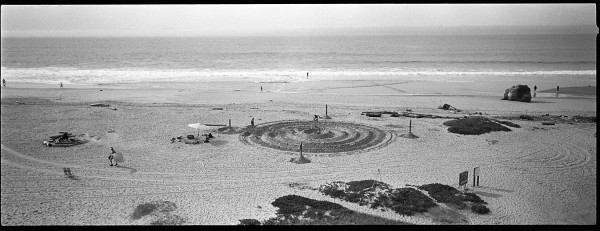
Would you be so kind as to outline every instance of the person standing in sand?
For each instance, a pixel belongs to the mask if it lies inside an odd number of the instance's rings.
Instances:
[[[260,88],[261,94],[263,91],[263,87],[261,85]]]
[[[309,73],[307,71],[307,80],[308,78]]]
[[[114,158],[113,154],[117,153],[116,152],[112,146],[111,148],[111,152],[108,157],[108,158],[110,162],[110,166],[113,166],[113,162],[112,164]],[[117,162],[115,160],[115,166],[118,166]]]
[[[557,84],[556,93],[556,97],[558,97],[559,93],[559,87]]]
[[[535,85],[534,88],[534,93],[533,97],[535,98],[536,97],[537,89],[537,85]]]
[[[252,118],[251,121],[251,127],[254,128],[254,118]]]
[[[3,77],[2,82],[3,86],[5,87],[6,86],[6,82],[4,78]]]
[[[60,83],[60,87],[62,90],[63,86],[62,82],[60,82]]]

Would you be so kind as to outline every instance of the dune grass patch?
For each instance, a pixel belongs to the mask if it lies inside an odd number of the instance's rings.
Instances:
[[[171,214],[167,214],[163,216],[161,216],[151,222],[150,225],[160,226],[164,225],[168,226],[175,225],[180,225],[186,222],[186,219],[183,218],[177,215]]]
[[[134,220],[137,220],[145,216],[152,215],[158,216],[156,217],[158,218],[151,222],[151,225],[171,225],[182,224],[186,220],[177,215],[170,214],[170,212],[174,211],[177,207],[175,203],[167,201],[158,200],[138,205],[134,210],[130,217]]]
[[[389,209],[403,215],[413,215],[416,213],[421,213],[427,211],[428,209],[437,205],[432,199],[418,190],[411,188],[401,188],[393,189],[386,183],[373,180],[360,180],[362,181],[340,182],[334,182],[324,185],[320,189],[321,193],[350,202],[358,204],[362,206],[368,205],[373,209],[381,208],[382,209]]]
[[[488,118],[479,116],[473,116],[475,117],[470,117],[458,119],[447,121],[442,124],[449,126],[448,131],[452,133],[467,135],[478,135],[495,131],[510,131],[512,130]]]
[[[419,186],[417,188],[427,191],[431,197],[435,199],[438,202],[453,205],[459,209],[463,209],[470,206],[472,211],[482,214],[488,213],[489,209],[485,206],[486,202],[477,195],[473,193],[464,193],[455,188],[454,187],[437,183],[436,183]]]
[[[406,225],[407,223],[383,218],[353,211],[336,203],[325,201],[320,201],[296,195],[288,195],[278,198],[271,204],[278,208],[276,217],[268,219],[262,222],[255,219],[241,219],[239,225]]]

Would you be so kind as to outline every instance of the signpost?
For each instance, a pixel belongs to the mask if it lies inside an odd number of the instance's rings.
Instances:
[[[474,168],[473,181],[473,186],[476,187],[474,186],[479,186],[479,181],[480,171],[479,167],[475,167],[477,168]]]
[[[459,174],[459,186],[463,186],[466,187],[466,185],[468,182],[468,171],[465,171]]]

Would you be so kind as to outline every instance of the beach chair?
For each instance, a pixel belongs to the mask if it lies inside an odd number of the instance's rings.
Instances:
[[[64,174],[68,177],[73,177],[72,173],[71,172],[70,168],[63,167]]]

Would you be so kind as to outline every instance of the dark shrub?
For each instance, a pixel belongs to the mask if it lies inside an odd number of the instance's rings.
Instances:
[[[456,205],[459,209],[463,209],[466,205],[460,196],[461,192],[454,187],[437,183],[432,184],[428,184],[417,187],[422,190],[428,191],[430,196],[434,198],[437,202],[446,203]]]
[[[408,215],[412,215],[416,212],[424,212],[428,210],[428,209],[437,205],[433,200],[421,192],[415,189],[411,188],[399,188],[394,190],[390,190],[389,197],[385,194],[381,194],[376,198],[371,206],[371,208],[375,209],[379,207],[384,208],[389,208],[399,214]]]
[[[319,201],[312,199],[303,197],[296,195],[287,195],[282,197],[277,198],[272,204],[274,206],[279,208],[277,212],[279,214],[298,215],[305,211],[307,206],[309,206],[313,209],[327,210],[346,209],[341,205],[326,201]]]
[[[237,225],[261,225],[261,224],[258,220],[254,219],[243,219],[239,220],[240,222],[241,223]]]
[[[478,135],[494,131],[511,131],[510,129],[495,122],[494,122],[488,118],[479,116],[471,117],[447,121],[442,124],[449,126],[448,131],[452,133],[467,135]]]
[[[323,195],[324,194],[330,196],[334,198],[343,198],[345,197],[345,193],[343,190],[339,190],[335,188],[331,187],[327,187],[322,190]]]
[[[352,181],[347,183],[348,187],[347,190],[353,192],[359,192],[365,189],[371,189],[368,191],[373,191],[375,187],[379,187],[384,189],[388,189],[389,185],[385,183],[373,180],[363,180],[359,181]]]
[[[490,212],[489,208],[482,204],[476,203],[471,206],[471,210],[476,213],[481,214],[486,214]]]
[[[251,135],[251,132],[247,131],[243,133],[243,136],[246,137]]]
[[[169,226],[174,225],[180,225],[186,222],[186,220],[177,215],[168,214],[168,215],[158,218],[158,219],[151,222],[151,225],[165,225]]]
[[[156,204],[151,203],[148,203],[144,204],[138,205],[131,216],[131,218],[135,220],[147,215],[148,215],[155,211],[158,207],[158,205]]]
[[[527,115],[520,115],[519,118],[523,120],[534,120],[534,117]]]

